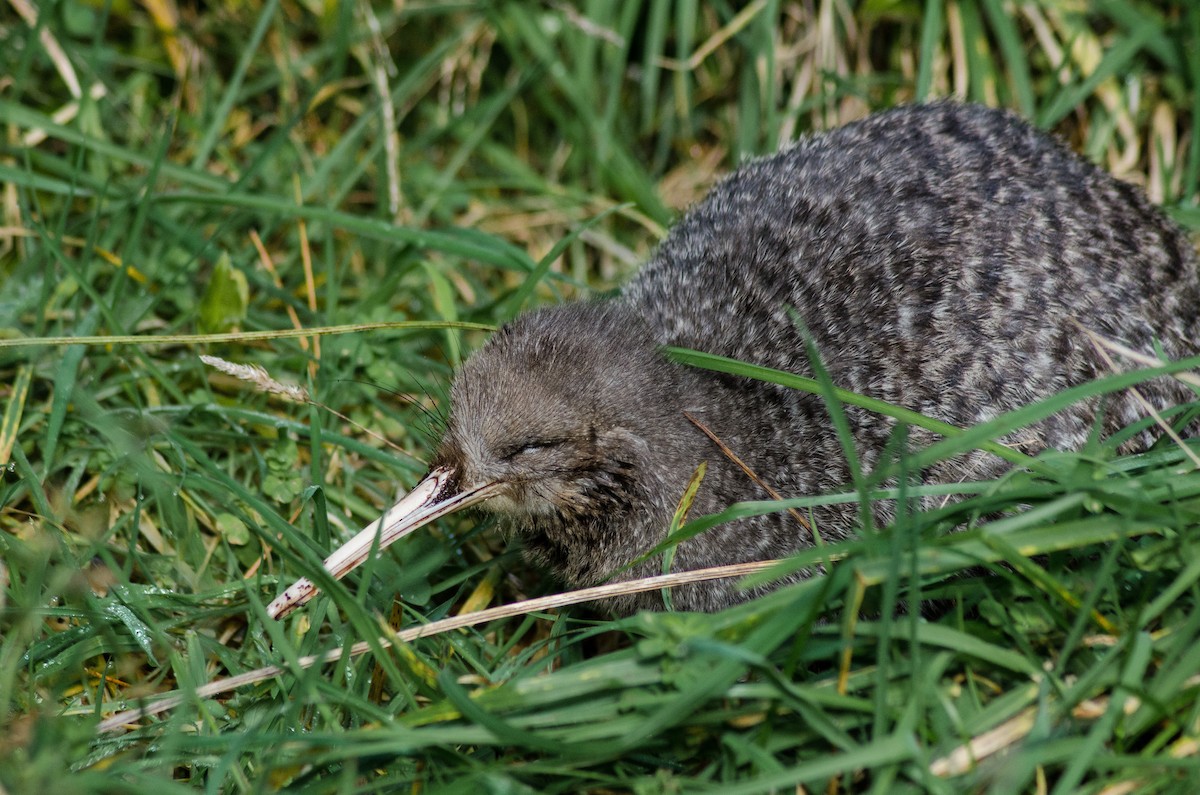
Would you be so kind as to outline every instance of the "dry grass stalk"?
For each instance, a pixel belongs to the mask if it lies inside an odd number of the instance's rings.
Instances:
[[[1029,707],[993,729],[983,733],[931,763],[930,770],[935,776],[946,777],[963,774],[975,768],[979,761],[1009,748],[1025,738],[1034,727],[1039,710],[1044,707]],[[1111,696],[1103,695],[1080,703],[1072,709],[1072,716],[1079,720],[1097,720],[1107,712],[1111,700]],[[1200,742],[1194,738],[1184,737],[1171,746],[1171,756],[1178,758],[1200,754]],[[1132,715],[1143,703],[1136,696],[1126,696],[1120,705],[1125,715]],[[1200,674],[1184,682],[1181,690],[1200,687]],[[1104,791],[1110,795],[1138,790],[1123,789],[1125,783]]]
[[[241,343],[332,334],[356,333],[377,330],[421,328],[425,330],[451,328],[491,332],[496,329],[491,325],[461,321],[380,321],[314,327],[302,329],[276,329],[260,331],[223,332],[204,334],[169,334],[153,335],[143,334],[22,337],[0,338],[0,349],[76,345],[99,346],[136,345],[145,347],[171,345],[194,345],[212,343]]]
[[[349,657],[357,657],[371,650],[376,643],[385,649],[397,644],[511,617],[624,595],[725,578],[743,577],[763,571],[782,562],[778,560],[769,560],[681,572],[581,589],[527,600],[443,619],[397,632],[388,630],[388,635],[371,642],[361,641],[349,647]],[[230,677],[210,681],[190,694],[175,693],[149,704],[113,715],[98,725],[97,732],[102,734],[118,730],[144,717],[162,713],[190,700],[208,698],[287,673],[288,667],[272,665]],[[321,654],[301,657],[297,664],[301,669],[342,659],[347,652],[344,646]]]
[[[312,399],[308,391],[303,386],[282,383],[273,379],[262,366],[250,364],[238,364],[210,355],[200,355],[201,360],[206,364],[222,372],[255,385],[260,391],[270,394],[274,394],[296,402],[308,404],[324,410],[393,450],[414,460],[421,461],[418,457],[400,447],[382,435],[362,425],[346,415],[329,406]]]
[[[264,368],[258,365],[233,363],[215,356],[203,354],[199,357],[204,363],[222,372],[254,385],[263,392],[280,396],[299,403],[312,403],[311,398],[307,390],[299,385],[282,383],[272,378]]]
[[[689,413],[685,411],[684,416],[706,435],[720,450],[727,458],[735,464],[756,484],[767,492],[774,500],[781,501],[785,498],[769,484],[764,481],[735,453],[712,431],[705,424]],[[808,521],[796,510],[789,507],[788,512],[806,531],[812,533],[812,528]]]
[[[1159,366],[1165,362],[1146,356],[1084,328],[1096,351],[1113,373],[1120,372],[1107,350],[1111,349],[1149,366]],[[1168,437],[1173,440],[1192,462],[1196,468],[1200,468],[1200,457],[1185,442],[1150,402],[1145,399],[1141,392],[1134,387],[1129,387],[1129,392]],[[1177,377],[1186,383],[1195,384],[1200,380],[1190,373],[1180,373]]]
[[[43,25],[38,31],[40,40],[47,54],[72,97],[78,100],[83,96],[82,88],[70,59],[57,40],[48,26]],[[38,13],[37,8],[26,0],[9,0],[9,3],[14,9],[31,28],[38,28]]]

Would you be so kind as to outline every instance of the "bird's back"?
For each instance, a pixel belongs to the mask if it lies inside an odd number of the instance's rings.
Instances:
[[[1135,187],[1120,182],[1008,113],[980,107],[941,103],[900,108],[813,138],[744,166],[721,183],[674,228],[646,268],[625,288],[624,299],[648,322],[661,344],[685,346],[798,373],[810,370],[793,312],[812,334],[837,385],[897,403],[960,426],[972,424],[1104,373],[1083,326],[1150,354],[1156,339],[1173,359],[1197,352],[1200,293],[1194,249],[1184,234]],[[1040,427],[1040,444],[1069,448],[1081,444],[1092,423],[1088,406]],[[1164,380],[1145,389],[1160,406],[1185,398],[1184,391]],[[1133,401],[1118,400],[1109,410],[1113,428],[1141,415]]]

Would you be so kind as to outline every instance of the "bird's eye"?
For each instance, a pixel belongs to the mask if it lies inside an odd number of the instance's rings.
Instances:
[[[560,446],[564,441],[560,439],[532,439],[513,446],[506,451],[502,458],[507,461],[522,455],[526,455]]]

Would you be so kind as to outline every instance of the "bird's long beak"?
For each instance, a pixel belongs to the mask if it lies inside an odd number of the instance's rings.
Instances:
[[[339,579],[366,561],[373,548],[380,551],[401,538],[440,517],[478,503],[495,495],[500,484],[489,483],[464,489],[458,488],[454,470],[447,467],[440,467],[432,470],[404,497],[377,520],[366,527],[324,560],[324,568],[334,579]],[[280,619],[312,598],[319,590],[309,579],[303,578],[296,581],[267,606],[267,612],[272,618]]]

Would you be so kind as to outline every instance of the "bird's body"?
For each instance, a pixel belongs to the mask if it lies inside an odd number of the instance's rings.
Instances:
[[[665,359],[659,346],[682,346],[804,375],[812,372],[796,317],[810,332],[835,384],[963,427],[975,424],[1107,372],[1080,325],[1148,353],[1157,338],[1172,359],[1197,352],[1200,296],[1194,252],[1186,237],[1135,188],[1117,181],[1009,114],[977,107],[940,104],[897,109],[813,138],[739,169],[686,215],[617,299],[534,311],[502,329],[464,368],[453,387],[450,425],[437,461],[460,468],[464,481],[511,481],[510,495],[482,504],[504,516],[522,536],[531,557],[574,585],[598,582],[663,541],[672,513],[698,463],[709,465],[692,514],[715,512],[736,501],[767,496],[684,415],[685,410],[704,423],[766,482],[787,497],[845,489],[849,472],[822,398],[782,387],[688,368]],[[679,546],[672,565],[681,570],[785,556],[812,543],[811,534],[786,512],[721,525]],[[1093,428],[1095,402],[1074,407],[1034,427],[1038,438],[1011,440],[1029,450],[1079,447]],[[848,410],[858,453],[868,471],[885,448],[893,425],[870,411]],[[940,483],[993,476],[1007,466],[997,457],[978,452],[937,465],[925,477]],[[741,598],[734,584],[719,582],[679,589],[672,602],[682,609],[713,610]],[[814,510],[817,531],[825,538],[845,537],[855,529],[857,508],[846,506]],[[1145,415],[1128,395],[1119,395],[1106,406],[1105,430],[1113,431]],[[1160,408],[1186,399],[1184,390],[1163,379],[1141,389]],[[619,610],[662,606],[657,592],[630,598]],[[657,558],[619,574],[623,578],[662,572]]]
[[[797,318],[807,328],[835,384],[964,428],[1108,372],[1082,327],[1146,352],[1181,358],[1200,349],[1200,287],[1194,250],[1186,237],[1137,189],[1114,179],[1009,114],[973,106],[935,104],[896,109],[812,138],[740,168],[686,215],[618,298],[533,311],[512,321],[465,363],[451,390],[451,415],[432,470],[446,481],[434,497],[467,492],[521,535],[531,558],[576,585],[662,573],[661,559],[623,568],[665,539],[672,514],[697,464],[709,464],[691,514],[713,513],[734,502],[767,497],[685,414],[701,421],[766,482],[787,498],[845,489],[850,473],[822,398],[776,385],[689,368],[666,359],[661,346],[681,346],[804,375],[812,371]],[[680,544],[673,558],[676,571],[784,556],[813,544],[812,533],[785,512],[725,524]],[[1028,451],[1079,448],[1097,423],[1096,401],[1072,407],[1032,427],[1032,437],[1004,440]],[[847,409],[857,453],[865,470],[873,468],[888,444],[894,424],[871,412]],[[937,464],[922,474],[930,482],[995,477],[1007,465],[987,453],[972,453]],[[713,610],[746,597],[732,582],[722,581],[678,588],[672,600],[677,609]],[[849,536],[857,527],[856,507],[815,508],[815,528],[825,539]],[[1104,406],[1102,431],[1113,431],[1144,416],[1131,396],[1119,393]],[[1168,379],[1158,379],[1140,390],[1159,408],[1185,401],[1189,393]],[[662,606],[654,591],[615,604],[619,612]],[[936,438],[914,429],[914,445]]]

